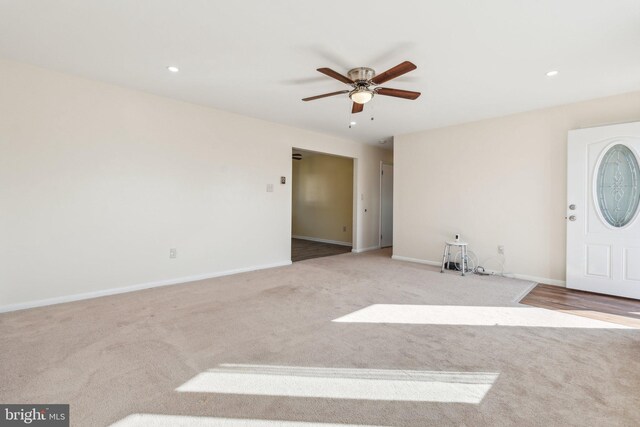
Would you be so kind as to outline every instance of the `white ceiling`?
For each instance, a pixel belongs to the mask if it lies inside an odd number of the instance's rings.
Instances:
[[[197,0],[0,0],[0,56],[259,118],[373,143],[394,135],[640,89],[640,0],[539,0],[343,1],[257,0],[233,1]],[[378,96],[365,106],[365,112],[354,116],[358,123],[349,130],[350,102],[346,95],[303,103],[300,98],[345,89],[346,85],[318,73],[315,68],[328,67],[342,73],[356,66],[369,66],[381,72],[405,60],[413,61],[419,69],[382,86],[423,92],[417,101]],[[168,65],[177,65],[181,71],[175,75],[165,70]],[[554,79],[544,76],[552,68],[561,72]]]

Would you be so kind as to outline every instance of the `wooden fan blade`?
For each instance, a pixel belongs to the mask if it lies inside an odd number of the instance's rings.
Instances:
[[[352,110],[352,114],[358,113],[363,111],[364,105],[365,104],[361,104],[354,102],[353,103]]]
[[[396,97],[413,100],[417,99],[421,94],[420,92],[409,91],[396,89],[386,88],[377,88],[376,93],[380,95]]]
[[[340,91],[324,94],[315,96],[302,99],[304,101],[309,101],[326,97],[328,97],[343,94],[345,94],[349,92],[348,90],[342,90],[344,91]]]
[[[398,77],[417,68],[414,64],[408,61],[405,61],[400,64],[374,77],[371,82],[377,85]]]
[[[328,76],[347,84],[354,84],[354,82],[350,79],[331,69],[327,68],[320,68],[316,70]]]

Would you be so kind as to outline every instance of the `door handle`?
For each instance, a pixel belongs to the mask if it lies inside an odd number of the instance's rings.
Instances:
[[[576,221],[576,219],[577,219],[575,215],[572,215],[567,218],[571,221]]]

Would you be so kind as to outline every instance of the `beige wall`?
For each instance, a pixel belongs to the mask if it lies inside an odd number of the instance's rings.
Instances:
[[[293,146],[356,158],[356,189],[361,194],[354,217],[354,246],[358,251],[377,245],[378,209],[378,163],[390,154],[376,147],[215,110],[23,64],[0,59],[0,311],[114,292],[118,288],[134,289],[289,263],[291,226],[291,186],[279,184],[280,176],[291,177],[291,151]],[[169,248],[177,248],[178,258],[169,260]],[[265,191],[268,183],[274,184],[274,192]]]
[[[292,232],[294,236],[306,237],[351,244],[352,240],[353,200],[353,159],[305,152],[302,160],[293,160],[292,186]]]
[[[640,92],[626,94],[407,135],[396,136],[394,152],[395,173],[394,194],[394,257],[436,262],[441,262],[444,241],[459,232],[477,255],[481,265],[500,272],[502,260],[497,253],[497,245],[505,245],[505,272],[517,273],[521,277],[532,277],[558,284],[565,283],[565,214],[566,196],[567,132],[571,129],[640,120]]]

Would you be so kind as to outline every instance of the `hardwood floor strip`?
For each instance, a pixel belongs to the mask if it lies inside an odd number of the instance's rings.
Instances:
[[[534,288],[519,303],[536,307],[549,309],[583,317],[620,324],[640,329],[640,301],[619,297],[592,293],[543,284],[539,284]]]
[[[617,312],[624,311],[636,311],[640,305],[639,301],[625,298],[609,296],[581,291],[574,290],[548,285],[538,285],[530,295],[534,295],[539,299],[544,299],[550,301],[566,303],[575,306],[582,306],[586,308],[600,307],[603,309],[610,309]]]

